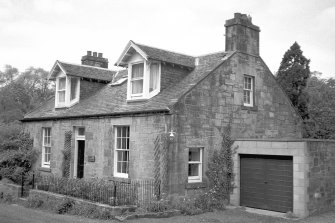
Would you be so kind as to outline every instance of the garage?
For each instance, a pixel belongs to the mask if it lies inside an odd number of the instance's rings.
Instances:
[[[284,212],[293,211],[293,156],[260,155],[240,154],[240,205],[243,206],[268,210],[280,212]]]

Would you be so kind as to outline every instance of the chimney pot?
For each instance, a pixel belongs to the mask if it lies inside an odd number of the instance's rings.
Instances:
[[[92,66],[106,68],[108,69],[108,60],[107,58],[103,58],[103,53],[101,53],[93,52],[93,57],[92,55],[92,51],[87,51],[87,55],[84,56],[83,55],[81,60],[83,65],[87,65]]]

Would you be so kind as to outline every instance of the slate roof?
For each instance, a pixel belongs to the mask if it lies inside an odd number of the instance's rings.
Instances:
[[[161,61],[175,64],[192,68],[196,67],[195,66],[195,57],[183,54],[165,50],[157,48],[136,43],[136,45],[148,55],[149,59],[152,59]]]
[[[94,67],[92,66],[75,64],[58,61],[57,60],[58,63],[65,72],[67,75],[92,79],[105,81],[109,82],[112,81],[113,77],[116,72],[116,71],[109,70],[104,68]]]
[[[93,95],[82,100],[78,104],[66,109],[54,109],[54,98],[52,98],[42,106],[27,114],[22,121],[56,119],[62,119],[80,117],[124,115],[132,113],[163,112],[169,112],[171,107],[186,93],[194,87],[198,83],[233,55],[235,52],[221,52],[213,54],[198,57],[199,59],[199,65],[194,68],[187,76],[177,83],[173,82],[165,88],[157,95],[150,99],[145,101],[131,102],[126,102],[127,90],[127,81],[119,85],[107,85]],[[126,70],[123,70],[120,74],[123,78],[126,74]]]

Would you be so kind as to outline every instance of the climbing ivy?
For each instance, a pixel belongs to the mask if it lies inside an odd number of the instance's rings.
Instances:
[[[71,141],[72,133],[71,131],[67,131],[66,133],[65,131],[64,149],[63,151],[62,149],[63,156],[62,169],[62,173],[63,177],[69,178],[70,176],[70,171],[71,153]]]
[[[230,202],[230,194],[234,187],[233,181],[234,181],[233,167],[234,167],[233,159],[233,155],[235,154],[237,147],[233,147],[234,141],[231,137],[231,120],[227,126],[219,129],[222,140],[219,148],[214,150],[209,159],[208,166],[206,173],[209,183],[209,191],[213,198],[221,201],[225,201]]]

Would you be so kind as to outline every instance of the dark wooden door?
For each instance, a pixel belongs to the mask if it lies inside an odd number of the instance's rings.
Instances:
[[[77,164],[77,178],[83,178],[84,176],[84,163],[85,147],[85,141],[83,140],[77,140],[78,155]]]
[[[241,206],[245,206],[281,212],[293,211],[293,160],[291,156],[276,156],[254,155],[240,155],[240,202]]]

